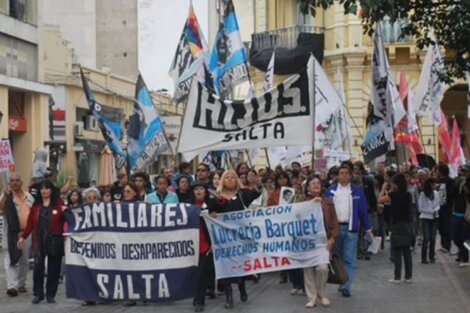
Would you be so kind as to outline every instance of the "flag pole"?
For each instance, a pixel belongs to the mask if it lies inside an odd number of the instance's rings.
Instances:
[[[272,169],[270,160],[268,150],[267,148],[264,148],[265,153],[267,162],[269,168]]]
[[[316,119],[315,98],[316,89],[315,68],[315,59],[312,65],[312,69],[313,75],[312,74],[313,80],[313,92],[312,99],[313,97],[312,104],[312,108],[313,124],[312,122],[313,128],[313,139],[311,145],[312,143],[312,157],[311,161],[312,165],[312,172],[314,172],[315,152],[316,123]],[[314,59],[313,53],[311,55]]]
[[[247,155],[247,159],[249,164],[251,168],[254,168],[254,165],[251,159],[249,153],[249,151],[250,150],[246,149],[244,150]]]

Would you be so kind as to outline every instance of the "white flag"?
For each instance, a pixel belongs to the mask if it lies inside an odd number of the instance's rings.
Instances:
[[[331,83],[319,62],[315,58],[315,133],[315,151],[323,148],[333,149],[337,150],[341,143],[339,136],[339,127],[337,117],[337,113],[342,105],[342,100],[337,91]]]
[[[407,117],[408,119],[408,131],[410,132],[414,131],[418,129],[418,125],[416,117],[416,113],[415,96],[410,86],[408,89],[407,101],[408,105],[408,113]]]
[[[264,92],[268,92],[269,90],[273,88],[274,65],[275,63],[275,50],[273,50],[273,53],[267,68],[265,75],[263,89]]]
[[[442,57],[437,43],[429,46],[425,59],[421,73],[417,88],[416,99],[417,114],[420,116],[427,116],[431,118],[436,126],[440,123],[441,119],[440,114],[440,106],[445,90],[445,84],[439,80],[438,74],[444,72],[444,67]]]
[[[337,75],[338,79],[337,84],[337,90],[342,101],[342,104],[338,112],[338,120],[341,137],[342,143],[342,147],[344,151],[351,151],[351,143],[352,133],[346,108],[345,93],[344,95],[343,76],[338,67],[338,71]]]
[[[204,151],[240,149],[288,145],[311,145],[313,141],[313,131],[312,127],[313,117],[314,93],[313,56],[309,60],[306,68],[288,78],[276,88],[272,88],[269,92],[249,101],[243,100],[223,100],[198,82],[193,80],[187,104],[177,152]]]

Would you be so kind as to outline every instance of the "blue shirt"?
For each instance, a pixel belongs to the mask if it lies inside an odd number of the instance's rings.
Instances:
[[[149,202],[155,204],[162,204],[175,203],[179,203],[178,197],[177,197],[176,193],[169,191],[164,195],[161,195],[157,193],[157,191],[150,193],[145,196],[145,202]]]

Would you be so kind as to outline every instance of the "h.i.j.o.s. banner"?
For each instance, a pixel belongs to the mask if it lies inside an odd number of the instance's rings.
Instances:
[[[329,262],[329,253],[326,249],[326,234],[324,226],[321,204],[313,201],[249,210],[219,214],[216,219],[204,214],[204,218],[211,238],[214,261],[217,279],[223,278],[244,276],[252,274],[298,268],[310,267]]]
[[[66,215],[68,227],[68,236],[65,247],[66,253],[66,295],[70,298],[98,301],[102,299],[113,300],[137,300],[161,302],[193,297],[199,254],[199,221],[200,211],[197,207],[186,204],[170,204],[124,203],[116,204],[99,202],[91,205],[85,205],[67,210]]]

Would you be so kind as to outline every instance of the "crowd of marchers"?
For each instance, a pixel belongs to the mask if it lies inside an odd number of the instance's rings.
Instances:
[[[295,162],[285,167],[255,169],[242,162],[233,169],[212,170],[208,164],[200,163],[193,174],[191,163],[182,162],[177,169],[165,168],[151,181],[147,172],[136,172],[129,176],[121,172],[113,186],[73,188],[73,177],[63,186],[56,186],[45,176],[34,175],[28,189],[18,173],[10,173],[8,184],[3,190],[0,200],[0,211],[3,215],[3,234],[2,239],[7,294],[13,298],[28,292],[27,279],[30,255],[34,259],[33,272],[32,303],[36,304],[44,300],[54,304],[59,283],[64,277],[63,233],[65,228],[64,211],[71,207],[98,202],[144,202],[157,204],[178,203],[191,203],[215,217],[222,213],[273,206],[280,204],[310,201],[321,203],[328,244],[321,248],[341,259],[348,278],[338,289],[342,296],[351,297],[357,259],[371,260],[371,245],[378,243],[394,264],[389,283],[413,283],[413,254],[420,255],[422,267],[436,262],[436,252],[456,254],[456,265],[463,268],[469,266],[469,254],[463,243],[470,238],[470,222],[466,213],[470,198],[470,164],[461,166],[455,179],[450,178],[448,165],[440,164],[431,169],[416,167],[407,164],[401,165],[378,163],[373,173],[361,162],[343,161],[341,165],[332,167],[324,174]],[[196,312],[204,311],[206,299],[224,295],[224,307],[233,308],[235,301],[232,288],[237,286],[241,303],[249,300],[245,283],[261,279],[260,275],[216,280],[210,237],[201,217],[199,236],[199,260],[193,304]],[[291,284],[290,295],[305,295],[307,309],[317,305],[330,306],[331,302],[325,291],[329,272],[329,264],[319,264],[314,267],[288,270],[279,273],[279,284]],[[107,300],[97,303],[88,299],[83,299],[82,305],[103,305]],[[440,233],[440,244],[436,245],[436,233]],[[137,305],[137,301],[128,301],[126,305]]]

